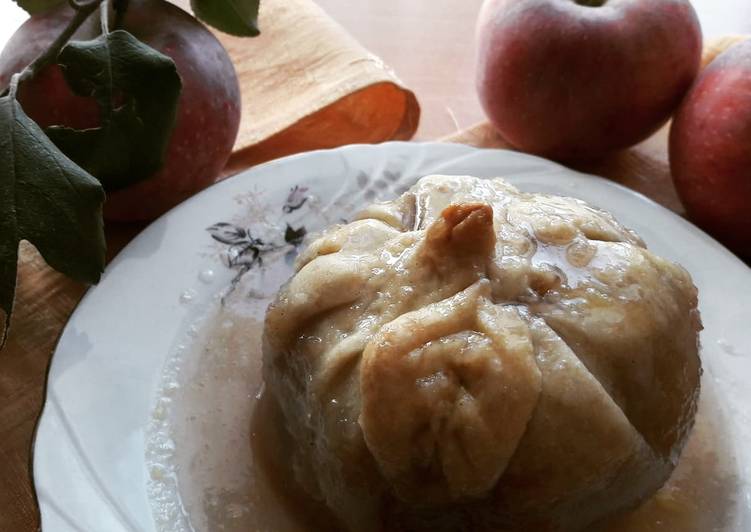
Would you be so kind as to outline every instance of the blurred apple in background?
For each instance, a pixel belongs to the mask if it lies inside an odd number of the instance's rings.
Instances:
[[[671,169],[676,188],[690,218],[741,256],[751,259],[751,39],[735,45],[715,59],[702,73],[677,112],[671,127],[670,140],[670,155]]]
[[[688,0],[486,0],[480,14],[477,33],[478,48],[477,85],[480,100],[488,117],[504,139],[518,149],[557,159],[587,158],[632,145],[646,138],[663,124],[678,105],[698,72],[702,45],[701,29],[695,12]]]
[[[137,38],[173,59],[183,81],[176,121],[162,169],[147,179],[127,188],[109,193],[105,208],[105,217],[114,220],[139,220],[152,219],[213,182],[221,171],[230,155],[238,130],[240,118],[240,92],[234,68],[227,53],[213,34],[194,18],[179,8],[163,0],[131,0],[122,27]],[[59,66],[53,64],[19,87],[19,99],[26,113],[41,126],[63,125],[80,129],[98,126],[99,110],[94,100],[74,95],[64,80]],[[45,49],[67,24],[74,12],[66,3],[59,7],[30,18],[17,30],[0,55],[0,86],[7,87],[12,74],[19,71]],[[74,39],[90,39],[99,34],[98,17],[94,16],[75,34]]]

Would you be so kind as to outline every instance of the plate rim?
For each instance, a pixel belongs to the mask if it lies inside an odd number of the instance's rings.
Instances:
[[[575,170],[559,162],[510,149],[484,148],[457,143],[436,141],[391,141],[377,144],[349,144],[334,148],[321,149],[298,153],[276,159],[242,170],[210,185],[180,203],[152,221],[135,236],[107,263],[103,280],[107,272],[119,264],[140,241],[149,238],[149,232],[177,211],[183,209],[192,203],[201,201],[201,197],[208,191],[220,188],[254,173],[301,159],[355,151],[375,152],[393,147],[419,150],[420,149],[452,150],[457,153],[446,153],[445,158],[459,157],[476,153],[509,153],[521,158],[540,162],[606,184],[649,204],[663,214],[671,217],[728,259],[745,269],[751,274],[751,268],[736,255],[714,238],[689,220],[658,203],[640,192],[601,176]],[[98,285],[90,285],[85,291],[61,329],[56,339],[45,370],[43,389],[43,403],[34,425],[30,446],[31,450],[29,458],[29,476],[40,526],[44,524],[42,518],[42,502],[38,494],[37,459],[39,440],[39,430],[45,419],[45,414],[49,409],[49,386],[53,368],[53,362],[58,353],[64,334],[78,315]]]

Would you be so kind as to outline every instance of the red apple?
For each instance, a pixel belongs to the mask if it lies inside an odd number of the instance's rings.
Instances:
[[[649,136],[667,120],[693,81],[699,68],[702,44],[701,30],[696,14],[688,0],[485,0],[478,24],[478,47],[477,86],[480,100],[490,120],[504,138],[518,149],[557,159],[587,158],[632,145]]]
[[[213,182],[224,166],[230,154],[238,131],[240,115],[240,96],[237,78],[232,64],[226,52],[214,35],[192,16],[164,0],[130,0],[123,27],[139,39],[172,58],[182,79],[182,87],[176,121],[162,169],[144,181],[110,194],[105,205],[105,217],[116,220],[152,219]],[[27,114],[43,127],[58,124],[79,128],[98,126],[99,112],[94,100],[76,96],[69,90],[58,65],[51,65],[19,87],[19,100]],[[11,76],[32,61],[62,30],[73,15],[73,10],[65,4],[51,11],[32,17],[15,33],[0,55],[0,86],[7,86]],[[90,39],[99,34],[98,16],[94,15],[75,35],[74,39]]]
[[[690,218],[733,250],[745,257],[751,257],[751,41],[745,41],[735,45],[719,56],[704,70],[677,112],[671,127],[670,138],[670,164],[675,185]]]

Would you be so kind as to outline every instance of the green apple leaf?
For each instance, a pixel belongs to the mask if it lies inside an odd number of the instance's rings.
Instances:
[[[191,0],[191,7],[196,16],[204,22],[223,32],[237,36],[246,37],[253,37],[259,35],[258,18],[260,0]]]
[[[15,292],[19,241],[26,240],[33,244],[52,268],[78,281],[96,284],[105,265],[105,240],[103,231],[102,206],[106,195],[97,180],[64,155],[47,137],[39,126],[24,113],[12,93],[0,98],[0,305],[6,316],[6,332],[12,311]]]
[[[89,41],[70,41],[57,56],[66,80],[76,95],[95,98],[101,110],[101,127],[81,130],[55,125],[47,129],[48,136],[66,155],[91,174],[97,177],[107,191],[114,191],[148,178],[161,168],[174,125],[182,85],[173,60],[143,43],[124,30],[117,30]]]
[[[65,0],[14,0],[17,4],[31,15],[43,12],[61,4],[65,2]]]

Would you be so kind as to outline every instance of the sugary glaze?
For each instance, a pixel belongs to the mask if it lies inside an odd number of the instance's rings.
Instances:
[[[700,328],[695,287],[685,270],[648,252],[636,235],[620,226],[611,216],[574,199],[521,193],[503,181],[430,175],[397,200],[367,208],[357,221],[328,230],[298,258],[297,272],[270,307],[265,324],[264,375],[269,391],[280,404],[285,427],[296,443],[292,459],[296,479],[312,497],[324,501],[350,530],[573,530],[636,505],[659,489],[673,470],[693,422],[699,386],[698,332]]]
[[[278,421],[279,412],[270,395],[263,392],[261,377],[261,348],[259,335],[263,325],[252,311],[257,304],[241,286],[230,304],[211,308],[189,344],[171,360],[178,371],[165,376],[155,412],[160,430],[150,432],[151,495],[158,532],[249,532],[334,532],[336,528],[326,508],[305,494],[294,479],[289,460],[295,445]],[[732,439],[714,393],[716,385],[711,379],[704,383],[696,423],[676,469],[667,483],[638,509],[586,530],[595,532],[737,532],[732,524],[738,490],[738,478],[730,444]],[[165,412],[164,399],[171,405]]]

